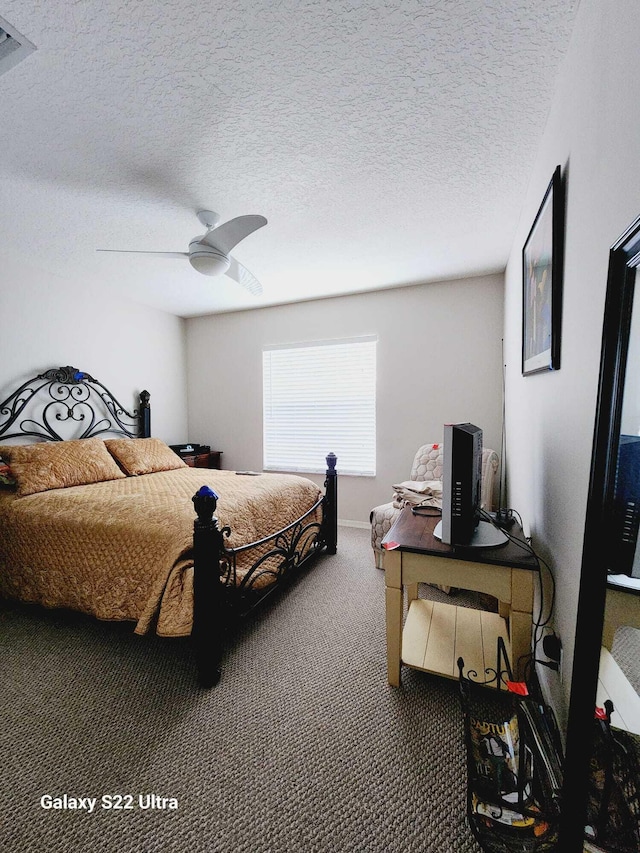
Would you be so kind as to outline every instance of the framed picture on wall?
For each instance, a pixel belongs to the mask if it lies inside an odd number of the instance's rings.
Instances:
[[[523,248],[523,308],[522,375],[560,369],[562,289],[564,242],[564,188],[560,165],[554,172]]]

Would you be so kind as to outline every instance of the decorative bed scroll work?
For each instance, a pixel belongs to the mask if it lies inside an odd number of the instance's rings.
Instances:
[[[32,438],[50,441],[58,441],[70,438],[88,438],[105,433],[124,435],[130,437],[148,437],[150,433],[150,394],[144,390],[139,395],[140,409],[130,412],[124,408],[111,392],[89,374],[70,366],[48,370],[26,381],[0,405],[0,436],[2,440],[13,438]],[[79,425],[72,435],[74,423]],[[66,422],[68,429],[61,428]]]
[[[246,615],[320,553],[336,553],[337,515],[336,456],[328,454],[324,496],[316,483],[295,475],[265,474],[255,478],[237,477],[235,473],[165,465],[118,470],[118,477],[104,483],[105,477],[48,479],[44,468],[40,491],[23,488],[0,492],[0,595],[53,607],[66,607],[107,619],[134,621],[137,634],[153,630],[164,636],[192,636],[201,685],[210,686],[218,682],[224,634],[232,619]],[[137,441],[143,458],[149,442],[164,443],[149,437],[150,413],[148,391],[139,394],[140,408],[129,413],[101,383],[71,366],[49,370],[24,383],[0,405],[0,444],[11,438],[26,438],[33,448],[4,445],[5,462],[37,450],[38,464],[50,465],[55,474],[58,456],[84,458],[82,438],[100,444],[103,451],[121,449],[122,442]],[[117,441],[101,441],[103,432],[128,437]],[[195,490],[196,521],[189,500]]]

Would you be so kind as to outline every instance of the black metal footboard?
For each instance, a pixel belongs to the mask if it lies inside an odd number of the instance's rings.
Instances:
[[[200,684],[205,687],[211,687],[218,683],[221,673],[220,667],[224,635],[230,621],[246,614],[260,604],[305,564],[321,553],[335,554],[337,549],[337,487],[336,456],[331,452],[326,458],[327,465],[324,496],[300,518],[279,531],[256,542],[234,549],[225,547],[225,538],[231,532],[229,527],[220,528],[215,512],[218,495],[205,485],[192,497],[198,518],[194,521],[194,607],[192,637]],[[249,569],[238,570],[238,561],[252,550],[259,555]],[[317,517],[320,506],[322,510],[321,521]]]

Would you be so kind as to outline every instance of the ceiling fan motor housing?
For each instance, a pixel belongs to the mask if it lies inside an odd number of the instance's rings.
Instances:
[[[214,248],[201,243],[198,239],[194,239],[189,246],[189,261],[194,269],[205,275],[216,276],[224,274],[228,269],[230,265],[230,258],[225,254]]]

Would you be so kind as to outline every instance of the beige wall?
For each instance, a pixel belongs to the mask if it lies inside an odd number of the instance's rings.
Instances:
[[[520,510],[530,527],[536,545],[553,567],[557,585],[554,620],[564,645],[563,685],[545,670],[546,685],[566,702],[569,690],[587,494],[591,457],[609,247],[640,212],[640,117],[638,45],[640,6],[635,0],[582,0],[568,54],[560,71],[555,96],[523,208],[506,275],[505,330],[507,373],[507,431],[510,504]],[[568,186],[561,370],[522,378],[520,370],[521,324],[521,249],[554,168],[559,163],[566,171]]]
[[[0,401],[22,382],[41,371],[53,367],[71,365],[89,373],[102,382],[128,409],[137,402],[137,393],[145,387],[151,394],[153,434],[172,443],[182,441],[187,433],[185,367],[184,321],[163,312],[143,306],[95,289],[79,275],[74,279],[64,278],[26,262],[18,266],[3,265],[0,282]]]
[[[339,518],[366,523],[371,507],[390,500],[392,483],[408,478],[415,450],[426,441],[441,441],[443,423],[471,421],[484,429],[485,445],[499,450],[501,405],[501,343],[503,308],[503,278],[499,275],[409,287],[262,309],[194,318],[187,321],[187,337],[190,439],[222,450],[225,469],[262,469],[262,347],[266,345],[376,334],[378,338],[377,405],[377,477],[342,477],[339,486]]]

